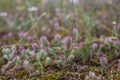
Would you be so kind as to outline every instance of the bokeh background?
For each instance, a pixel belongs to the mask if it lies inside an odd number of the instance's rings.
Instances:
[[[0,0],[0,33],[3,34],[3,32],[7,32],[7,33],[12,31],[13,33],[17,33],[20,31],[28,32],[31,28],[31,27],[35,27],[28,33],[34,33],[39,35],[43,35],[43,34],[51,38],[52,36],[52,34],[59,33],[64,35],[69,34],[71,33],[71,29],[74,27],[76,27],[80,30],[81,36],[93,37],[110,36],[118,36],[118,34],[120,31],[120,11],[119,9],[120,5],[120,1],[118,0],[11,0]]]

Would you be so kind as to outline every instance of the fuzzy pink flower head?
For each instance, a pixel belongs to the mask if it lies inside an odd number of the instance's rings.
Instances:
[[[13,56],[16,54],[17,54],[17,50],[13,50],[12,52]]]
[[[5,68],[7,68],[11,66],[12,64],[11,60],[10,62],[9,60],[5,66]]]
[[[22,32],[19,32],[18,35],[21,39],[22,38],[26,37],[26,33]]]
[[[103,42],[102,42],[98,45],[103,48],[103,46],[104,48],[106,44]]]
[[[13,62],[19,62],[20,61],[20,57],[19,56],[15,56],[13,59]]]
[[[23,67],[26,68],[28,68],[30,64],[29,61],[25,60],[23,63]]]
[[[13,35],[12,31],[11,33],[10,31],[7,35],[8,37],[12,37]]]
[[[18,46],[19,50],[22,50],[26,48],[22,45],[20,45]]]
[[[33,48],[34,47],[37,47],[38,46],[37,43],[36,44],[35,42],[31,44]]]
[[[21,55],[24,55],[25,51],[25,49],[22,49],[21,51]]]
[[[41,47],[46,48],[44,47],[49,47],[50,44],[46,36],[41,36],[40,39]]]
[[[107,37],[105,40],[105,43],[109,43],[113,42],[112,38],[111,37]]]
[[[24,55],[25,50],[25,46],[23,45],[19,45],[18,48],[22,55],[23,53]]]
[[[109,67],[108,61],[105,55],[100,55],[100,58],[99,58],[101,66],[105,68],[109,68]]]
[[[58,21],[55,21],[54,23],[54,27],[56,30],[60,29],[60,26]]]
[[[93,43],[92,46],[92,50],[96,50],[98,48],[98,44],[97,43]]]
[[[42,27],[41,32],[43,33],[41,34],[48,35],[52,32],[51,28],[46,27]]]
[[[12,67],[13,63],[12,65],[12,61],[8,61],[6,65],[0,69],[2,70],[0,71],[4,72],[8,69]]]
[[[32,41],[31,42],[35,40],[37,37],[37,35],[30,35],[26,37],[28,41]]]
[[[84,48],[84,44],[83,43],[79,43],[76,47],[78,49],[83,49]]]
[[[62,41],[63,45],[63,47],[67,50],[71,50],[72,49],[73,41],[72,37],[70,36],[65,37]]]
[[[78,35],[79,33],[77,28],[73,28],[73,35]]]
[[[112,42],[116,45],[119,45],[120,44],[120,40],[117,39]]]
[[[34,49],[39,46],[38,45],[38,44],[34,42],[32,43],[31,44],[33,49]]]
[[[102,80],[101,77],[101,75],[97,76],[95,73],[95,72],[90,71],[88,76],[88,80]]]
[[[120,70],[120,58],[118,61],[118,70]]]
[[[61,39],[61,35],[60,34],[56,34],[54,38],[55,40],[56,41],[62,40]]]
[[[30,35],[28,37],[27,35],[27,40],[30,41],[34,40],[34,36]]]

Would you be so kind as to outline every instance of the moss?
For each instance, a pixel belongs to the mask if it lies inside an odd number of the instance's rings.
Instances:
[[[6,78],[4,76],[0,76],[0,79],[2,80]]]
[[[45,76],[46,80],[55,80],[61,75],[56,73],[55,74],[51,74],[46,76],[46,78]]]
[[[29,74],[25,71],[21,71],[18,73],[16,73],[16,76],[19,77],[27,76]]]

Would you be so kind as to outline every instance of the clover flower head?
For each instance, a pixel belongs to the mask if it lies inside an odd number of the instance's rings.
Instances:
[[[93,43],[92,46],[92,50],[96,50],[98,48],[98,44],[97,43]]]
[[[71,50],[72,49],[73,41],[72,37],[70,36],[65,37],[62,41],[63,45],[63,46],[65,49],[66,50]]]
[[[62,40],[61,39],[61,35],[60,34],[56,34],[54,38],[55,40],[56,41]]]
[[[73,35],[78,35],[79,33],[77,28],[73,28]]]
[[[46,36],[41,36],[40,39],[41,47],[46,48],[44,47],[49,47],[50,44]]]

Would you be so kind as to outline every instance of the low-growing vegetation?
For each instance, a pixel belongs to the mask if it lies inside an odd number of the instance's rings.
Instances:
[[[15,0],[7,2],[7,0],[1,0],[0,3],[0,80],[119,80],[120,78],[120,35],[119,37],[120,31],[120,13],[119,9],[120,5],[120,1],[118,0],[60,0]]]

